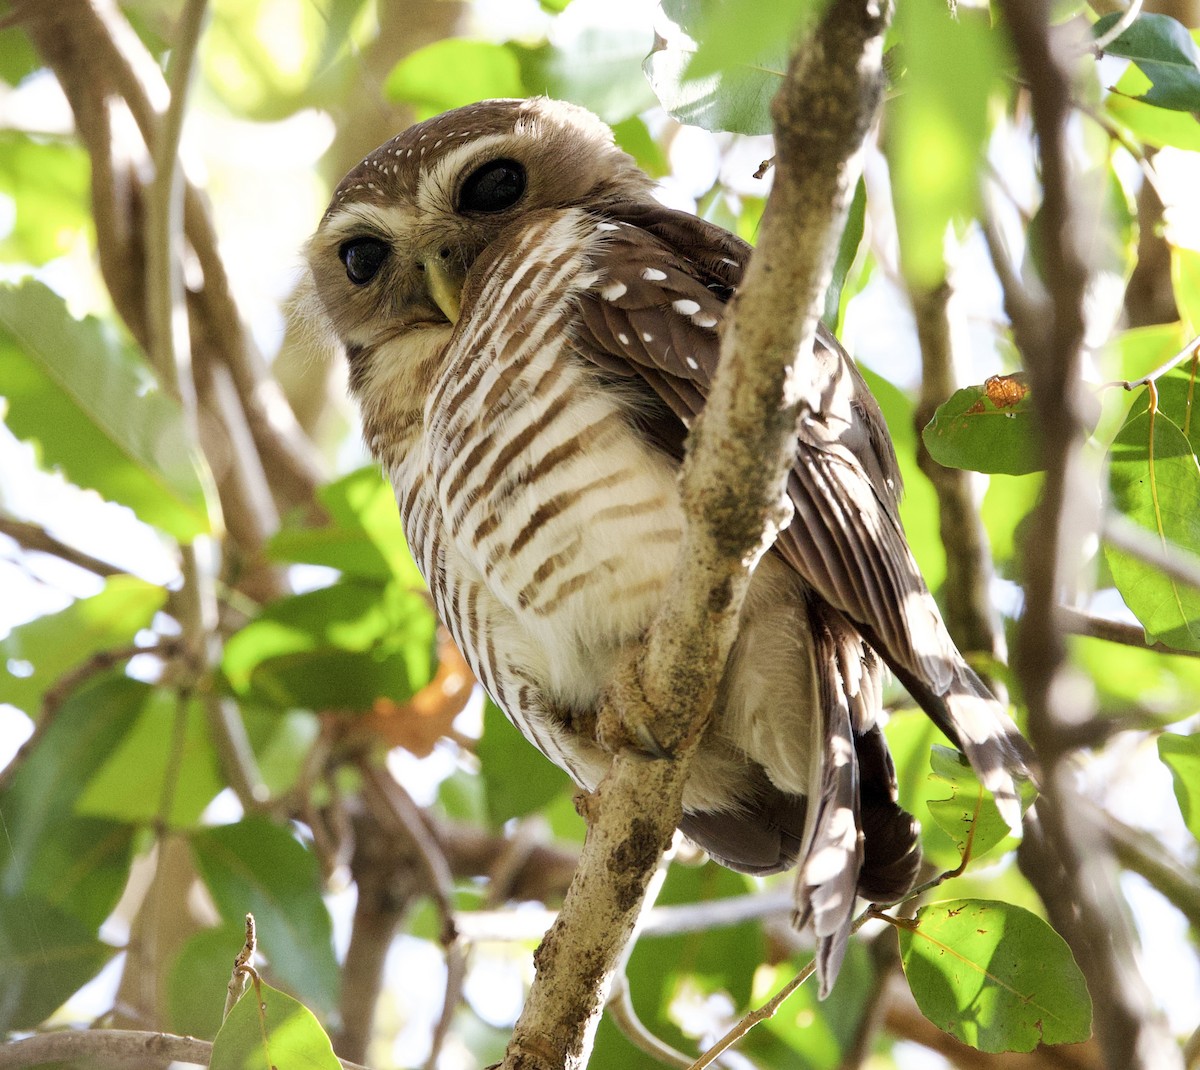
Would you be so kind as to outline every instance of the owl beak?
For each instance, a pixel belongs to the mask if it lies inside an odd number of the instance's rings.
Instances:
[[[430,296],[452,324],[457,322],[460,316],[463,279],[454,273],[443,257],[435,255],[424,259],[426,286]]]

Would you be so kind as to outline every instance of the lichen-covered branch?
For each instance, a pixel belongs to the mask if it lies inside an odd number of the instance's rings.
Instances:
[[[758,246],[724,327],[721,364],[705,412],[693,430],[681,479],[689,526],[672,585],[637,661],[619,672],[600,722],[608,740],[647,729],[672,758],[652,761],[630,749],[616,754],[611,771],[586,805],[589,829],[578,870],[558,920],[535,955],[536,979],[505,1056],[506,1070],[575,1070],[585,1063],[618,964],[639,917],[651,877],[680,817],[682,791],[692,753],[702,733],[736,629],[737,616],[748,581],[747,568],[781,524],[785,474],[792,462],[795,430],[812,341],[842,219],[859,170],[859,152],[880,100],[882,41],[890,9],[859,0],[834,0],[811,38],[796,52],[774,106],[778,167]]]

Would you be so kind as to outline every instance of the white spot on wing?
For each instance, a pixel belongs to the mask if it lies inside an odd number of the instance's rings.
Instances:
[[[699,370],[699,366],[696,360],[689,356],[684,359],[688,367],[693,370]]]
[[[704,328],[711,328],[717,326],[717,318],[707,313],[702,313],[693,316],[693,322],[698,326]]]
[[[648,332],[642,332],[642,340],[647,343],[651,343],[653,340],[653,335]]]
[[[620,331],[617,336],[619,342],[623,345],[628,345],[630,341],[628,335]]]
[[[671,304],[675,311],[683,315],[691,316],[700,311],[700,306],[698,302],[690,299],[678,299]]]
[[[642,278],[646,281],[664,281],[667,277],[665,272],[655,268],[645,268],[642,273]]]
[[[606,300],[612,302],[617,300],[623,296],[627,291],[627,287],[624,282],[616,281],[601,288],[600,292],[602,297]]]
[[[600,222],[596,224],[596,231],[615,231],[619,229],[618,225],[610,222]]]

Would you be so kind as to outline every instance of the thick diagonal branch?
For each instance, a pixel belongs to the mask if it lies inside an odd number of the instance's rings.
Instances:
[[[705,411],[692,434],[681,479],[689,529],[669,594],[637,661],[620,672],[602,720],[645,724],[675,757],[652,761],[629,751],[620,754],[588,805],[589,829],[580,864],[558,919],[536,954],[536,981],[510,1042],[504,1065],[509,1070],[573,1070],[585,1064],[612,978],[637,922],[652,873],[681,816],[681,796],[692,753],[707,720],[735,632],[749,567],[782,522],[785,475],[792,462],[798,406],[811,365],[812,339],[835,249],[838,230],[857,176],[862,143],[880,99],[882,40],[889,11],[865,0],[834,0],[813,36],[796,53],[774,106],[779,165],[757,248],[725,324],[720,367]]]

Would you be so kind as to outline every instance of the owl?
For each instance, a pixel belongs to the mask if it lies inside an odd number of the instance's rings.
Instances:
[[[616,663],[638,643],[658,610],[679,551],[685,522],[677,482],[689,427],[705,403],[716,367],[722,318],[752,255],[747,243],[711,223],[656,202],[651,179],[615,144],[610,129],[583,108],[543,99],[483,101],[414,125],[370,154],[342,180],[306,251],[315,303],[346,355],[366,441],[394,488],[405,533],[437,609],[484,687],[523,735],[585,791],[593,791],[611,763],[596,734],[596,713]],[[754,567],[712,718],[685,786],[681,831],[723,865],[755,875],[797,867],[797,920],[814,926],[822,995],[828,992],[844,951],[856,899],[895,901],[911,887],[920,861],[916,821],[898,804],[894,769],[880,725],[884,664],[968,758],[1014,828],[1021,820],[1014,779],[1029,773],[1028,749],[1010,718],[955,649],[906,541],[898,511],[901,477],[881,413],[856,366],[830,332],[819,327],[811,359],[819,391],[798,418],[795,462],[786,484],[794,518]]]

